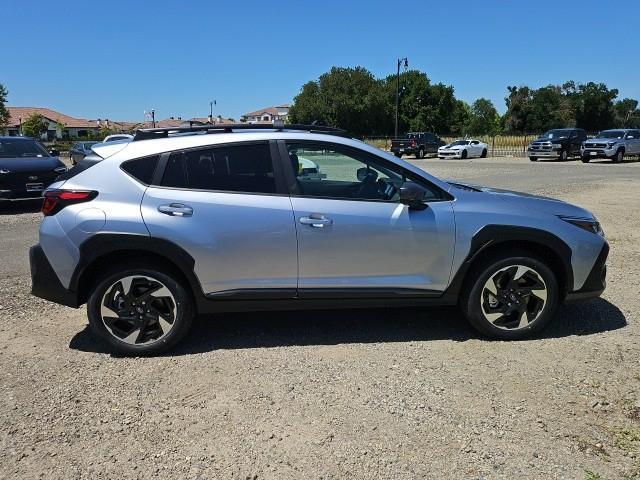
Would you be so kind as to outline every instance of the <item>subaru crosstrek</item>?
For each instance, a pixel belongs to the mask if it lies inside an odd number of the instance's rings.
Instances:
[[[596,217],[582,208],[548,198],[439,180],[413,165],[324,126],[266,126],[246,125],[141,130],[130,143],[94,144],[93,151],[45,192],[39,244],[31,248],[32,291],[35,295],[73,308],[87,303],[89,323],[96,335],[121,352],[136,355],[153,354],[174,346],[187,333],[195,314],[216,312],[436,305],[458,305],[471,324],[484,335],[500,339],[519,339],[538,332],[553,319],[557,304],[566,300],[599,296],[604,289],[608,245]],[[305,172],[304,165],[315,165],[316,174]]]

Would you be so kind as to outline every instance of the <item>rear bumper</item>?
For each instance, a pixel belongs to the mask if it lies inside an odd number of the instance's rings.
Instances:
[[[64,287],[55,273],[44,252],[40,245],[36,245],[31,248],[29,253],[32,284],[32,288],[31,292],[34,296],[63,305],[76,308],[80,306],[77,293],[69,290]]]
[[[394,154],[404,154],[411,155],[416,153],[417,149],[413,147],[401,147],[403,148],[397,147],[392,147],[390,151]]]
[[[584,284],[581,289],[568,293],[564,300],[568,302],[598,297],[602,294],[606,287],[606,275],[607,271],[606,262],[609,251],[609,245],[605,242],[601,251],[597,258],[595,263]]]

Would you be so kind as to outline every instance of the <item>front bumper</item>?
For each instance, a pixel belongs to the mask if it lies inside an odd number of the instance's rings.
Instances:
[[[610,158],[614,157],[617,151],[617,147],[609,148],[587,147],[585,148],[581,148],[581,156],[584,158],[591,158],[595,159],[600,158]]]
[[[592,298],[598,297],[602,294],[606,287],[606,275],[607,271],[606,262],[609,251],[609,245],[605,242],[600,253],[597,258],[591,271],[581,289],[572,292],[568,292],[565,298],[567,302]]]
[[[439,158],[461,158],[462,156],[462,150],[439,150],[437,153]]]
[[[40,245],[36,245],[30,248],[29,254],[32,283],[32,288],[31,292],[34,296],[63,305],[76,308],[80,306],[78,294],[65,288],[60,281],[48,260],[43,250]]]
[[[34,200],[42,199],[42,194],[43,190],[30,191],[16,190],[0,190],[0,202],[6,201],[11,202],[17,201]]]
[[[526,157],[545,158],[560,158],[560,150],[526,150]]]

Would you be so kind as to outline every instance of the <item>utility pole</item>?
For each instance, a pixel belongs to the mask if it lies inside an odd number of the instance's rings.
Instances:
[[[399,84],[400,66],[404,63],[405,72],[408,67],[408,61],[407,57],[397,60],[397,69],[396,90],[396,94],[395,117],[395,138],[398,138],[398,126],[399,104]]]
[[[152,122],[152,128],[155,128],[156,125],[155,120],[155,110],[153,109],[151,110]]]
[[[216,100],[214,100],[209,102],[210,104],[210,109],[209,122],[212,123],[213,123],[213,106],[216,105],[217,105]]]

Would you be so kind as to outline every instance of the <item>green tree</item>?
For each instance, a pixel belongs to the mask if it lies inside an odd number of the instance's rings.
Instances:
[[[614,107],[616,119],[616,126],[622,128],[640,128],[640,109],[638,109],[638,101],[630,98],[625,98],[625,99],[615,102]]]
[[[493,104],[490,100],[483,98],[479,98],[471,105],[471,113],[468,125],[468,133],[475,134],[482,134],[495,135],[500,132],[500,116]]]
[[[563,92],[562,87],[550,85],[533,91],[531,97],[529,107],[528,126],[531,132],[542,132],[553,128],[574,127],[576,122],[575,116],[574,105],[570,100]]]
[[[46,133],[48,126],[43,116],[34,112],[25,119],[22,124],[22,131],[24,135],[38,139],[40,138],[42,134]]]
[[[321,75],[317,81],[306,83],[296,97],[290,111],[290,118],[293,123],[315,123],[342,128],[354,135],[361,136],[379,133],[382,124],[381,118],[386,112],[381,86],[380,82],[367,70],[361,67],[349,68],[334,67],[328,72]]]
[[[531,104],[532,92],[530,88],[526,86],[516,87],[518,86],[508,86],[509,95],[505,99],[507,109],[504,120],[504,127],[506,131],[517,133],[528,133],[532,131],[531,124]]]
[[[593,82],[578,85],[576,94],[577,96],[575,103],[576,107],[576,123],[578,127],[583,128],[588,131],[596,131],[606,129],[615,126],[616,117],[613,102],[618,94],[618,89],[608,89],[604,83],[597,84]]]
[[[457,135],[464,135],[468,133],[470,119],[472,114],[470,106],[465,102],[461,100],[456,100],[452,113],[452,116],[450,126],[450,133]]]
[[[0,131],[6,128],[9,122],[10,118],[10,114],[5,105],[7,100],[8,92],[4,85],[0,83]]]

